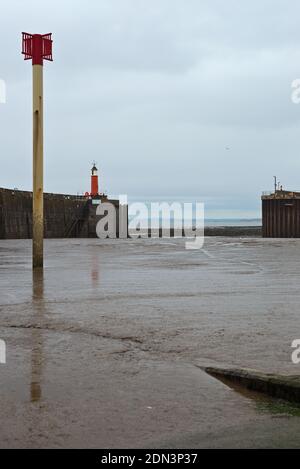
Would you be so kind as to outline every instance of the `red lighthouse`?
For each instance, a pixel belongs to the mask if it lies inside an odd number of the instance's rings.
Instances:
[[[99,195],[98,178],[98,170],[96,166],[95,161],[91,170],[91,192],[90,194],[92,197],[97,196]]]

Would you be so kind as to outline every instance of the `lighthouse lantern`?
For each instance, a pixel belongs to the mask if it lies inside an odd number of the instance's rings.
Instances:
[[[91,171],[91,196],[94,197],[99,195],[98,178],[98,170],[96,166],[96,163],[94,163],[92,168]]]

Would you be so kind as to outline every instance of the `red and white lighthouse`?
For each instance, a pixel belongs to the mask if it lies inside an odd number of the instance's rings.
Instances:
[[[96,165],[95,161],[91,170],[91,192],[90,194],[92,197],[97,196],[99,195],[98,176],[98,170],[96,166]]]

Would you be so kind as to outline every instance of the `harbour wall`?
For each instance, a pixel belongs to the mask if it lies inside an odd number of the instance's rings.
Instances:
[[[278,238],[300,238],[300,194],[286,193],[282,191],[277,191],[276,193],[269,196],[262,196],[262,209],[263,231],[263,237]]]
[[[96,238],[96,226],[101,217],[96,215],[97,205],[93,204],[93,200],[82,196],[44,193],[44,238]],[[0,239],[25,239],[32,238],[32,193],[28,191],[23,191],[0,188]],[[110,202],[115,206],[118,218],[119,201],[105,198],[100,201]],[[117,223],[117,236],[118,234],[118,221]]]

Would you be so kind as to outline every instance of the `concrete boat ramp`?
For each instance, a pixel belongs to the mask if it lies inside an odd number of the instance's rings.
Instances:
[[[268,373],[263,373],[256,370],[209,367],[205,367],[202,369],[208,373],[208,374],[217,378],[226,384],[236,386],[236,390],[240,386],[252,391],[258,392],[274,398],[281,399],[291,402],[296,403],[300,405],[300,375],[284,375]]]

